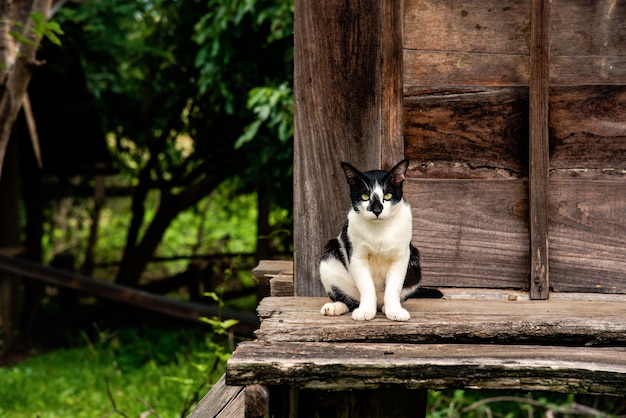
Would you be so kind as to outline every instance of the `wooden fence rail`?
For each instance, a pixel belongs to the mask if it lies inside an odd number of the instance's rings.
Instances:
[[[157,312],[186,320],[199,321],[204,317],[213,317],[218,316],[225,319],[236,319],[242,324],[256,328],[259,323],[255,315],[217,306],[206,305],[173,299],[163,296],[108,282],[49,267],[22,259],[0,254],[0,270],[23,277],[55,285],[82,291],[106,299]]]

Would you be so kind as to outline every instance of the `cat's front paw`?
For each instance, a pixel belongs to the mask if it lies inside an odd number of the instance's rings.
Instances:
[[[321,314],[327,316],[337,316],[342,315],[350,311],[349,310],[348,306],[342,302],[333,302],[324,304],[321,310]]]
[[[410,315],[408,311],[406,309],[399,307],[395,309],[390,309],[392,310],[386,309],[383,305],[383,311],[388,319],[390,320],[397,321],[407,321],[410,319]]]
[[[369,320],[373,319],[376,315],[376,310],[367,310],[359,307],[353,311],[352,316],[353,319],[359,321]]]

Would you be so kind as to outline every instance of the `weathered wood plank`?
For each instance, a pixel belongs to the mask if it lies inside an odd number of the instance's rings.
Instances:
[[[528,0],[501,2],[490,0],[463,0],[451,2],[443,2],[435,0],[405,0],[404,27],[404,48],[416,50],[477,52],[498,55],[529,55],[528,35],[530,31],[530,4]]]
[[[268,281],[272,276],[280,274],[289,274],[293,275],[293,261],[289,260],[260,260],[257,266],[253,267],[252,274],[255,279],[263,281]]]
[[[529,77],[529,60],[527,55],[501,55],[485,53],[451,52],[438,52],[410,50],[405,48],[403,54],[404,79],[405,85],[412,85],[428,87],[455,87],[480,86],[527,86]]]
[[[600,56],[552,56],[550,64],[550,84],[553,86],[574,86],[597,85],[622,85],[626,84],[626,56]]]
[[[277,275],[269,280],[270,288],[270,292],[271,296],[294,296],[294,284],[293,275]]]
[[[240,344],[227,364],[227,381],[231,384],[270,383],[278,385],[286,384],[296,388],[327,389],[369,389],[394,387],[439,389],[450,388],[545,390],[572,393],[626,395],[626,348],[520,346],[516,345],[412,344],[367,343],[320,343],[246,342]]]
[[[548,200],[549,142],[548,120],[549,112],[549,77],[550,43],[550,5],[549,0],[531,0],[531,30],[530,39],[531,43],[529,93],[529,175],[528,183],[529,195],[530,266],[530,293],[532,299],[547,299],[549,292],[548,216],[547,212]]]
[[[622,169],[626,169],[626,113],[626,86],[577,86],[552,88],[550,95],[550,169]]]
[[[551,48],[550,81],[551,85],[626,84],[626,24],[626,6],[620,2],[587,0],[553,0],[551,4]]]
[[[610,181],[553,178],[550,183],[549,222],[551,285],[556,291],[585,291],[615,293],[626,293],[626,199],[626,183],[623,178]]]
[[[245,413],[244,386],[230,386],[226,384],[226,377],[223,375],[197,405],[188,418],[244,418]]]
[[[402,1],[392,0],[384,0],[383,4],[381,57],[381,168],[388,169],[404,158],[403,109],[402,103],[403,99],[403,73],[402,58],[403,26]]]
[[[319,311],[328,298],[267,298],[262,301],[258,309],[262,322],[256,337],[265,342],[377,342],[410,343],[498,343],[506,344],[539,343],[562,345],[601,345],[626,343],[626,296],[613,300],[593,301],[586,299],[555,298],[548,301],[530,301],[526,293],[525,300],[516,292],[502,292],[499,299],[409,299],[403,305],[411,314],[411,319],[407,322],[388,321],[380,312],[373,320],[365,322],[354,321],[349,315],[334,317],[322,316]],[[449,289],[442,289],[445,295]]]
[[[405,196],[412,205],[413,215],[413,242],[420,250],[424,285],[429,286],[517,288],[528,288],[529,260],[527,189],[526,181],[520,180],[452,180],[408,179],[404,186]]]
[[[511,177],[522,177],[527,175],[528,89],[524,88],[424,89],[411,88],[407,90],[404,102],[405,114],[405,155],[418,170],[410,172],[412,176],[439,178],[444,177],[469,178],[473,177],[500,178],[504,175]],[[445,162],[447,170],[437,170]]]
[[[335,0],[306,1],[295,1],[294,46],[294,104],[295,108],[294,171],[294,224],[295,290],[298,295],[323,295],[323,288],[317,280],[304,279],[318,277],[319,253],[328,239],[337,235],[344,219],[346,208],[345,191],[337,185],[346,183],[338,162],[345,160],[365,169],[381,168],[381,56],[383,3],[361,0],[348,2]]]
[[[626,56],[626,24],[626,5],[621,2],[613,1],[581,0],[551,0],[551,24],[552,30],[551,55],[605,56]],[[573,67],[571,71],[577,71]]]

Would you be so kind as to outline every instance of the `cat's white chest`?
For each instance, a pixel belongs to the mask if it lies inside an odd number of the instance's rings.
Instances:
[[[348,232],[349,236],[355,251],[362,251],[372,256],[380,256],[384,258],[392,257],[400,251],[406,250],[410,243],[412,236],[412,219],[410,206],[404,202],[397,205],[392,214],[386,219],[373,221],[365,218],[352,210],[347,217],[349,221]]]
[[[390,274],[401,276],[396,278],[401,284],[405,276],[410,251],[409,246],[412,236],[412,219],[409,204],[401,203],[389,218],[376,222],[366,219],[358,213],[353,212],[349,214],[348,234],[353,246],[350,270],[353,275],[368,272],[376,290],[378,303],[382,304],[382,297]],[[398,270],[398,266],[403,266],[403,271]],[[354,277],[355,281],[361,278]]]

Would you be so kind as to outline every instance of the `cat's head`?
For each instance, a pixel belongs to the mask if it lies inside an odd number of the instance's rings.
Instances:
[[[376,170],[362,172],[346,162],[340,163],[343,169],[348,183],[350,187],[350,194],[354,211],[371,220],[382,220],[388,218],[394,211],[394,206],[403,201],[403,194],[402,187],[409,161],[405,159],[397,164],[390,171]]]

